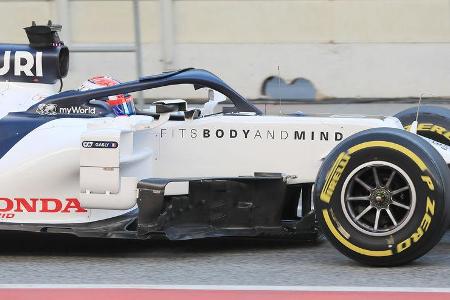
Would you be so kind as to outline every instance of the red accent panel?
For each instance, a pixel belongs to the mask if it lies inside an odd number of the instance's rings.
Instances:
[[[139,289],[93,288],[80,289],[70,288],[66,289],[34,288],[29,289],[0,289],[0,299],[23,300],[88,300],[92,299],[99,300],[120,300],[124,299],[143,300],[174,300],[178,299],[185,300],[251,300],[255,299],[262,300],[330,300],[358,300],[362,299],[367,300],[393,299],[400,300],[417,300],[421,299],[434,300],[446,300],[450,299],[450,293],[412,292],[316,292],[294,291],[249,291],[227,290],[223,291],[219,290],[183,290],[177,289],[173,290],[163,289]]]

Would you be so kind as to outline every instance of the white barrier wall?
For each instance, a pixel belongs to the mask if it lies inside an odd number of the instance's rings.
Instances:
[[[424,92],[441,97],[450,96],[450,0],[263,0],[140,0],[140,6],[144,64],[144,73],[156,73],[164,70],[193,66],[213,70],[248,98],[262,97],[262,86],[265,79],[277,75],[279,65],[281,76],[288,82],[300,77],[310,81],[317,91],[316,98],[335,97],[391,98],[416,96]],[[44,23],[47,19],[60,20],[67,29],[63,36],[70,46],[97,45],[132,45],[134,39],[132,1],[77,0],[33,1],[0,1],[0,34],[3,42],[27,42],[21,28],[35,20]],[[136,78],[134,53],[73,53],[71,61],[71,72],[65,86],[73,87],[89,76],[105,73],[126,80]],[[195,96],[190,89],[178,89],[174,91],[164,90],[152,94],[152,97],[166,97]],[[60,15],[65,7],[67,16]]]

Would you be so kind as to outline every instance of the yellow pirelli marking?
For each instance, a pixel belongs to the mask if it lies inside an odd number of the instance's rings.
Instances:
[[[433,132],[444,137],[449,140],[450,140],[450,131],[449,131],[444,127],[440,126],[430,123],[419,123],[417,127],[417,131],[428,131]]]
[[[355,252],[366,256],[377,257],[382,257],[394,255],[392,250],[390,250],[374,251],[361,248],[351,243],[341,235],[335,227],[331,220],[328,212],[327,209],[322,209],[324,219],[328,227],[332,233],[340,243],[341,243],[346,247]]]
[[[425,215],[424,216],[419,227],[417,228],[416,232],[412,234],[409,238],[398,244],[397,243],[396,249],[397,253],[399,253],[407,249],[413,245],[413,244],[418,242],[428,229],[432,221],[432,217],[434,216],[435,212],[435,201],[433,200],[429,197],[427,197],[427,202]]]
[[[414,153],[410,150],[405,147],[398,144],[392,142],[382,141],[371,141],[369,142],[365,142],[354,146],[349,149],[348,152],[350,154],[354,153],[363,149],[374,147],[383,147],[392,149],[400,152],[406,155],[407,156],[417,164],[421,170],[422,171],[428,170],[425,164],[422,159],[421,159]]]
[[[321,200],[329,204],[329,202],[341,175],[347,164],[350,158],[351,157],[344,152],[340,153],[326,177],[326,180],[320,196]]]

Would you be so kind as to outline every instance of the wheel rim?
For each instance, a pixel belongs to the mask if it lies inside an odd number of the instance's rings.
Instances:
[[[346,179],[343,186],[341,194],[341,203],[345,216],[352,226],[361,232],[373,236],[385,236],[393,234],[405,226],[412,216],[416,205],[416,193],[413,182],[404,170],[397,166],[391,163],[383,161],[372,161],[364,164],[353,170]]]

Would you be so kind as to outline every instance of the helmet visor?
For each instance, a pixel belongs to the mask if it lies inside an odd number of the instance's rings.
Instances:
[[[116,105],[112,106],[112,108],[114,112],[117,116],[123,116],[127,115],[127,116],[136,114],[135,106],[133,102],[132,101],[130,102],[126,102]]]
[[[135,115],[136,111],[132,96],[127,94],[128,95],[124,95],[110,96],[107,102],[111,107],[114,112],[117,116],[124,116]]]

